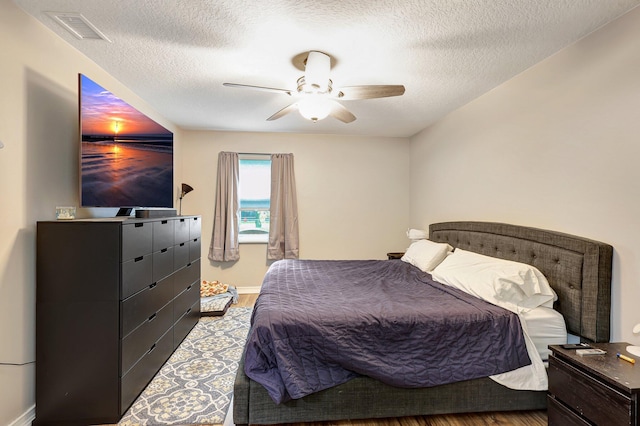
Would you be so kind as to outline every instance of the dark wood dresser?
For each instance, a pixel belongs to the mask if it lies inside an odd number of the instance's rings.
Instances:
[[[552,353],[549,359],[548,421],[550,426],[581,425],[638,425],[638,395],[640,391],[640,358],[635,365],[615,356],[619,353],[635,358],[624,350],[629,343],[596,343],[591,346],[608,351],[606,355],[578,356],[575,350],[564,349],[560,346],[550,346]]]
[[[41,222],[37,223],[36,300],[36,418],[33,425],[76,425],[117,423],[122,416],[197,322],[200,315],[200,245],[201,219],[198,215],[148,219],[120,218]]]

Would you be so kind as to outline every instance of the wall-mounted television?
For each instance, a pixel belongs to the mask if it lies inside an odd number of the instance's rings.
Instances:
[[[79,92],[81,145],[80,154],[80,193],[82,207],[155,208],[173,208],[173,133],[165,128],[84,75],[79,73]]]

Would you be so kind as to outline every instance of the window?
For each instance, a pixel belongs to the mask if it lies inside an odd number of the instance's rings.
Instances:
[[[257,155],[239,154],[239,203],[240,207],[239,238],[239,243],[268,243],[270,215],[271,160],[269,155]]]

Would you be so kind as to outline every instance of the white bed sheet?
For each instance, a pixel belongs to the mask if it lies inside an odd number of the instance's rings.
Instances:
[[[558,345],[567,343],[568,337],[566,326],[563,316],[559,312],[547,307],[539,307],[521,315],[521,317],[525,320],[528,333],[532,340],[542,360],[547,361],[551,351],[548,349],[548,345]]]
[[[548,389],[548,378],[545,365],[543,358],[540,352],[548,357],[548,351],[543,348],[551,342],[559,342],[563,339],[558,337],[559,320],[557,315],[552,312],[551,308],[538,307],[529,312],[529,316],[524,313],[519,314],[524,335],[528,354],[532,363],[527,366],[501,374],[490,376],[491,379],[511,389],[524,390],[533,390],[540,391]],[[563,342],[561,343],[566,343],[566,329],[564,326],[564,320],[562,317],[562,328],[565,328]],[[536,342],[532,339],[529,327],[532,326],[533,334],[537,336]],[[530,312],[539,311],[532,314]]]

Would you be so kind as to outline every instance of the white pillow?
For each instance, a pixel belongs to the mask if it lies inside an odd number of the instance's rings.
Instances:
[[[431,272],[436,266],[442,262],[445,258],[453,249],[453,247],[446,243],[436,243],[427,239],[424,239],[413,242],[402,257],[401,260],[417,267],[424,272]]]
[[[457,249],[432,271],[432,278],[439,282],[462,290],[468,293],[516,313],[523,313],[539,306],[552,308],[557,296],[542,273],[536,268],[530,265],[491,257],[459,249]]]

